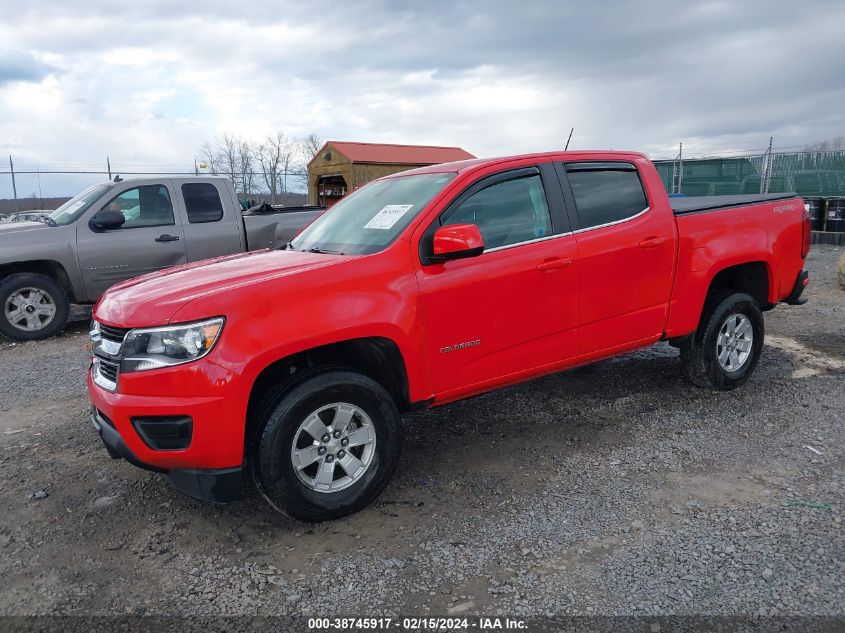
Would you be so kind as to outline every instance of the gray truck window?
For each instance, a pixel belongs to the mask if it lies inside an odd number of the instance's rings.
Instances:
[[[126,220],[121,229],[127,229],[145,227],[175,225],[171,200],[167,188],[162,185],[147,185],[126,190],[108,202],[103,208],[122,212]]]
[[[528,241],[551,235],[552,231],[550,214],[540,176],[534,175],[527,177],[496,183],[470,196],[443,222],[443,226],[457,224],[474,224],[478,226],[484,239],[486,249],[495,248]]]
[[[624,220],[638,214],[647,208],[648,204],[637,170],[629,168],[616,170],[611,168],[601,168],[593,170],[580,168],[572,171],[567,168],[567,175],[575,201],[580,229],[590,228]]]
[[[217,187],[209,183],[186,183],[181,187],[189,222],[194,223],[207,223],[220,221],[223,217],[224,211]]]

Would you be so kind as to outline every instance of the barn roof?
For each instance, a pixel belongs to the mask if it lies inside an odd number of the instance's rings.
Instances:
[[[314,158],[323,154],[325,147],[330,145],[353,162],[368,163],[393,163],[421,165],[428,165],[467,159],[476,158],[473,155],[458,147],[427,146],[415,145],[385,144],[336,141],[328,141]]]

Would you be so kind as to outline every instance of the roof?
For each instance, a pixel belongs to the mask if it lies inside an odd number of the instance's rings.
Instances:
[[[634,160],[639,158],[649,160],[647,156],[639,152],[612,150],[571,150],[569,151],[556,151],[497,157],[477,158],[427,166],[423,166],[396,174],[391,174],[383,178],[389,178],[420,174],[454,172],[467,172],[484,166],[511,163],[515,161],[538,160],[544,161],[548,159],[566,161],[625,160]]]
[[[458,147],[386,144],[334,141],[328,141],[314,157],[321,156],[325,147],[330,145],[336,149],[353,162],[428,165],[475,158],[472,154]]]

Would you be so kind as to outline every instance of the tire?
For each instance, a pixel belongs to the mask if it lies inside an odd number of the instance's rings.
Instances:
[[[748,294],[736,292],[726,292],[712,297],[706,302],[699,328],[681,348],[681,361],[684,372],[691,382],[699,387],[725,391],[734,389],[746,383],[756,367],[762,350],[765,330],[762,313],[755,299]],[[744,332],[734,334],[737,338],[731,341],[730,334],[733,327]],[[749,331],[751,340],[749,345],[747,340]]]
[[[362,374],[348,370],[322,370],[289,379],[268,394],[256,412],[257,427],[247,454],[248,469],[258,491],[273,508],[295,519],[311,522],[331,520],[357,512],[371,503],[387,485],[397,465],[402,443],[401,419],[396,403],[384,387]],[[337,415],[348,414],[355,409],[351,422],[340,438],[331,437],[328,444],[302,427],[318,412],[323,428],[315,422],[307,428],[320,434],[325,430],[337,431],[334,424]],[[324,454],[306,467],[294,465],[294,451],[305,456],[302,462],[306,464],[320,449],[327,449]],[[371,436],[375,441],[353,446],[341,445],[344,439],[355,441]],[[327,483],[325,472],[320,480],[320,470],[334,468],[334,479]],[[356,470],[353,478],[343,466],[351,464]],[[350,429],[357,431],[356,436],[350,435]],[[329,455],[334,457],[330,466]]]
[[[17,273],[0,280],[0,333],[13,340],[24,341],[45,339],[55,335],[65,327],[68,318],[70,303],[66,293],[58,283],[48,276],[35,273]],[[33,303],[25,304],[20,302],[33,299]],[[52,315],[47,314],[48,309],[52,309]],[[33,325],[37,319],[39,326]]]

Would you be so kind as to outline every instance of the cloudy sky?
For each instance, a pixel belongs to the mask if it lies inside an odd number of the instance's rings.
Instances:
[[[790,1],[512,2],[302,2],[205,0],[201,2],[76,0],[66,3],[0,0],[0,154],[13,154],[17,161],[70,164],[100,163],[106,154],[121,164],[191,164],[201,143],[227,132],[256,140],[277,129],[293,137],[311,132],[330,139],[456,145],[482,156],[562,148],[571,125],[575,127],[572,148],[639,149],[657,158],[674,153],[681,139],[692,155],[764,148],[771,134],[781,149],[845,134],[845,2]]]

